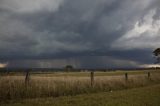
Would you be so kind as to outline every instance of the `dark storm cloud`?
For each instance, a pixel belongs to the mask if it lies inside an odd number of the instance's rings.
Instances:
[[[133,61],[130,63],[134,66],[138,64],[149,63],[153,61],[151,54],[152,50],[158,46],[155,45],[159,45],[160,31],[159,24],[160,26],[160,15],[159,8],[160,4],[159,0],[145,0],[141,1],[137,0],[72,0],[39,0],[35,1],[29,0],[2,0],[0,3],[0,14],[1,12],[0,21],[0,56],[1,60],[12,61],[12,66],[14,66],[13,60],[17,61],[23,61],[22,63],[26,64],[30,62],[25,62],[22,60],[28,59],[32,60],[47,59],[54,59],[77,58],[72,60],[79,61],[79,65],[80,64],[85,67],[90,66],[95,66],[95,64],[105,67],[105,65],[109,61],[113,61],[109,64],[119,67],[121,65],[127,64],[127,61]],[[82,55],[86,59],[81,59]],[[39,62],[31,62],[36,63],[36,67]],[[119,63],[120,65],[113,65]],[[149,21],[154,21],[154,25],[152,22]],[[148,40],[148,43],[144,42]],[[136,23],[138,23],[136,27]]]

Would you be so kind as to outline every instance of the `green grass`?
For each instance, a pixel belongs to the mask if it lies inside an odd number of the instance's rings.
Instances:
[[[146,87],[136,88],[127,90],[123,90],[110,92],[105,92],[89,94],[85,94],[74,96],[66,96],[54,98],[45,98],[29,99],[17,101],[10,101],[7,103],[0,104],[2,106],[160,106],[160,84],[158,85],[154,85]]]
[[[90,72],[31,72],[30,74],[33,76],[49,77],[57,77],[68,76],[83,77],[88,77],[90,76]],[[121,75],[125,75],[123,74],[128,73],[130,75],[144,74],[148,74],[146,73],[149,71],[153,73],[160,73],[160,70],[139,70],[141,71],[137,70],[131,71],[127,70],[129,71],[117,70],[116,71],[104,72],[95,72],[95,76],[110,76]],[[24,73],[11,72],[7,75],[14,76],[23,76],[26,74]]]
[[[90,72],[56,72],[52,73],[53,72],[49,73],[30,73],[34,76],[41,76],[48,77],[52,77],[57,76],[55,77],[67,76],[71,76],[82,77],[86,77],[90,76]],[[130,71],[116,70],[118,71],[104,72],[95,72],[95,76],[108,76],[121,75],[125,75],[123,74],[127,73],[131,75],[143,74],[147,74],[148,70],[142,70],[144,71],[140,70],[142,71],[135,70],[137,71]],[[157,71],[151,70],[152,73],[160,73],[160,72],[158,69]]]

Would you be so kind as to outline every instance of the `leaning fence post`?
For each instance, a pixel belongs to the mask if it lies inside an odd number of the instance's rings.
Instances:
[[[94,82],[94,72],[91,72],[91,85],[93,88]]]
[[[151,75],[149,71],[148,74],[148,79],[150,79]]]
[[[30,84],[29,83],[30,77],[29,79],[30,75],[29,71],[26,71],[25,82],[26,85]]]
[[[128,81],[128,73],[125,73],[125,80]]]

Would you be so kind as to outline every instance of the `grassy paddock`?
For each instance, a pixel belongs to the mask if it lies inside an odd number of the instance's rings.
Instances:
[[[68,76],[83,77],[88,77],[90,76],[90,72],[31,72],[29,73],[33,76],[49,77],[61,77]],[[111,76],[120,75],[124,75],[126,72],[130,75],[134,75],[147,74],[147,72],[158,73],[160,73],[160,70],[139,70],[141,71],[137,70],[133,71],[134,70],[130,71],[116,70],[116,71],[100,72],[96,71],[98,72],[95,72],[95,76]],[[23,76],[26,74],[23,72],[10,72],[6,74],[4,73],[0,73],[0,75],[4,75],[5,77],[5,75],[10,76]]]
[[[17,101],[10,101],[7,103],[1,103],[1,106],[159,106],[160,102],[160,85],[158,84],[159,85],[154,85],[146,87],[137,88],[126,90],[117,91],[109,92],[105,92],[89,94],[85,94],[74,96],[64,96],[55,98],[49,97],[51,98],[43,98],[29,99]]]
[[[110,91],[132,88],[150,85],[160,83],[160,76],[159,78],[160,73],[151,73],[151,79],[147,79],[147,74],[133,74],[129,73],[129,78],[127,82],[125,80],[124,75],[117,75],[115,72],[115,76],[108,76],[96,75],[93,87],[91,87],[90,81],[90,77],[88,76],[81,76],[83,77],[76,75],[69,76],[73,73],[61,73],[66,75],[62,76],[55,76],[49,77],[45,75],[44,76],[32,75],[30,79],[29,85],[26,86],[24,82],[25,77],[23,76],[17,76],[13,75],[3,76],[0,77],[0,101],[9,100],[21,99],[30,98],[50,97],[66,96],[71,95],[75,95],[79,94],[95,92]],[[84,74],[88,74],[90,73],[86,73]],[[56,73],[59,74],[61,74],[60,73]]]

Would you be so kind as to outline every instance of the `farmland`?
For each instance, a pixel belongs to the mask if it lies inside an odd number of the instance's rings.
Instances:
[[[1,104],[1,106],[159,106],[160,102],[159,100],[160,98],[160,85],[158,84],[159,85],[154,85],[146,87],[137,88],[125,90],[123,90],[112,92],[104,92],[88,94],[83,94],[75,96],[65,96],[54,98],[53,97],[47,98],[43,98],[29,99],[18,101],[9,101],[11,102]]]
[[[101,98],[104,96],[106,97],[104,98],[108,98],[108,96],[102,94],[108,94],[108,92],[111,97],[117,96],[114,92],[119,92],[123,92],[126,97],[129,96],[126,92],[131,92],[135,91],[129,90],[134,88],[137,92],[141,92],[142,91],[138,89],[152,89],[153,85],[153,89],[159,87],[160,81],[160,76],[159,78],[160,73],[159,70],[154,71],[150,70],[150,78],[148,78],[148,71],[143,70],[145,71],[126,71],[104,72],[95,72],[94,75],[94,83],[92,87],[91,84],[90,72],[65,72],[43,73],[39,73],[31,72],[30,74],[29,83],[25,85],[25,73],[13,73],[13,72],[6,75],[4,75],[4,74],[0,76],[0,103],[4,105],[9,102],[9,103],[14,101],[16,106],[22,106],[17,104],[16,103],[17,101],[21,101],[26,103],[26,104],[26,105],[30,105],[34,104],[34,99],[36,99],[36,101],[46,100],[46,98],[49,103],[53,104],[51,101],[52,99],[58,101],[62,99],[63,102],[68,102],[64,100],[66,99],[77,100],[75,102],[79,101],[80,98],[79,97],[83,98],[88,97],[95,95],[96,95]],[[128,73],[128,80],[125,79],[125,73]],[[61,105],[63,104],[58,104],[58,102],[56,102],[55,106]],[[29,101],[32,104],[27,104],[27,103],[29,103],[25,101]],[[143,94],[139,94],[140,96],[145,94],[141,93]],[[113,95],[109,93],[113,92],[113,94]],[[83,104],[86,105],[87,102]],[[93,99],[97,99],[95,98],[93,97]],[[74,98],[78,98],[78,99],[74,99]],[[70,103],[73,105],[75,104]],[[76,96],[79,95],[81,96]]]

